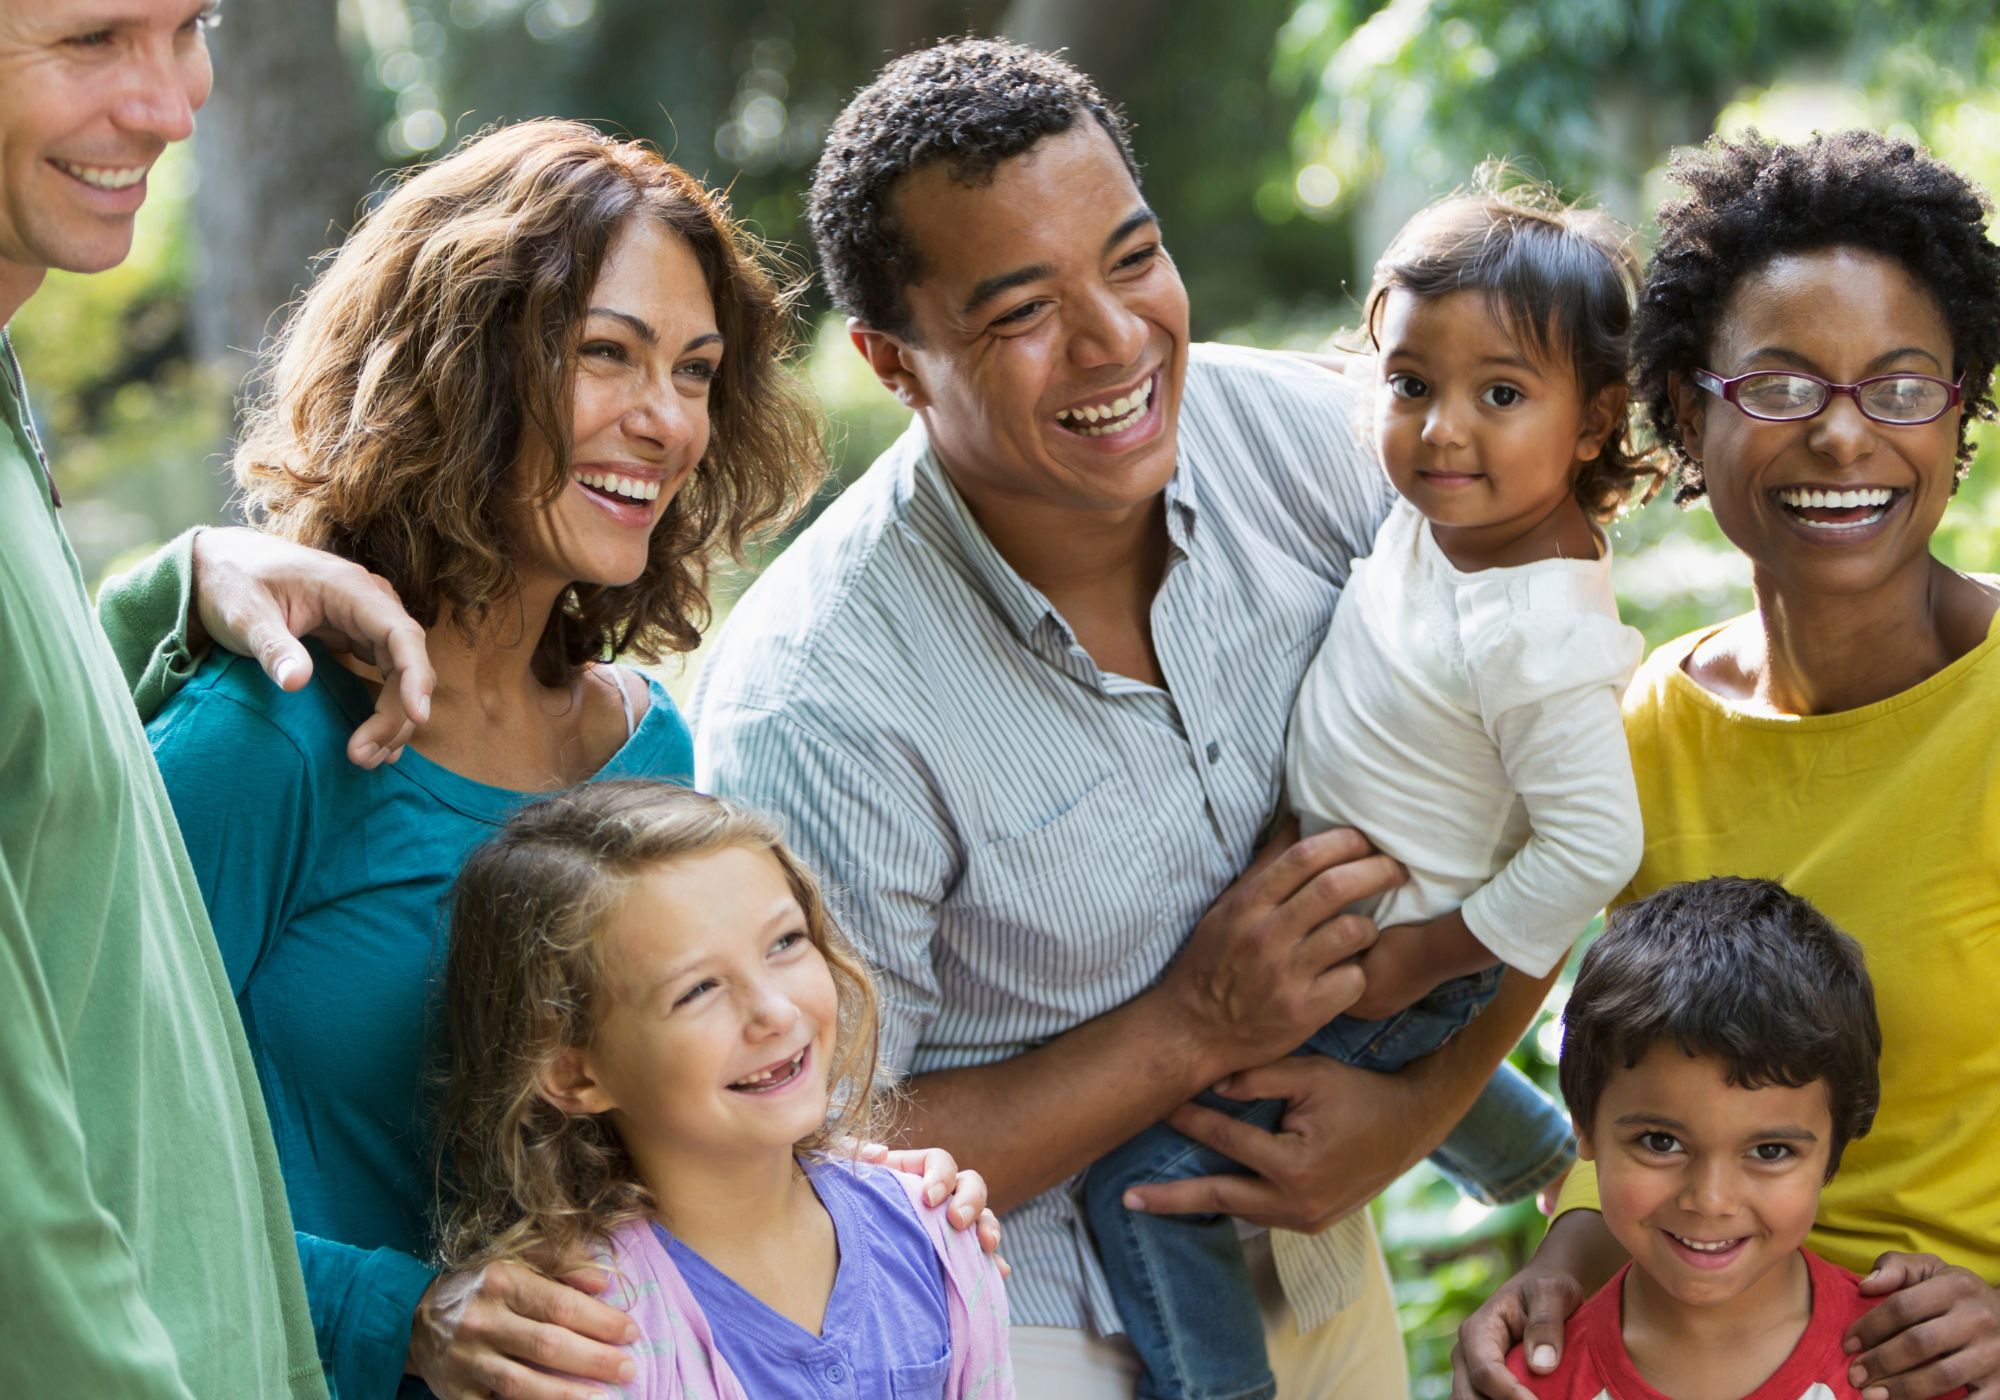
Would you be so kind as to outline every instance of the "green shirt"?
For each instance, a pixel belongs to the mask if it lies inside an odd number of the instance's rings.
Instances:
[[[0,345],[0,1197],[7,1262],[0,1269],[0,1309],[8,1340],[0,1350],[0,1395],[168,1398],[325,1396],[283,1189],[256,1078],[211,931],[157,769],[59,523],[31,435],[9,348]]]

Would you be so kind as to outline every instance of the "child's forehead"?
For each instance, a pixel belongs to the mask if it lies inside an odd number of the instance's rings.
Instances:
[[[1734,1138],[1760,1133],[1804,1129],[1824,1141],[1832,1130],[1828,1085],[1823,1079],[1796,1086],[1775,1083],[1752,1085],[1740,1082],[1726,1057],[1710,1053],[1688,1054],[1670,1040],[1655,1041],[1629,1066],[1615,1059],[1608,1070],[1596,1113],[1598,1131],[1655,1124],[1677,1128],[1690,1137]]]

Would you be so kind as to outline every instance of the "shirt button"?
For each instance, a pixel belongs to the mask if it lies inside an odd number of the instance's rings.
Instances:
[[[843,1383],[847,1377],[846,1369],[840,1364],[836,1363],[826,1367],[825,1376],[830,1383],[837,1384]]]
[[[1219,761],[1220,751],[1219,741],[1212,741],[1207,745],[1206,752],[1207,761],[1212,765]]]

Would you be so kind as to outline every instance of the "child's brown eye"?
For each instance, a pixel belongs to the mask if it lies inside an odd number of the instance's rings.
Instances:
[[[1511,407],[1521,401],[1524,396],[1519,389],[1511,385],[1492,385],[1482,396],[1485,401],[1493,406],[1503,408]]]

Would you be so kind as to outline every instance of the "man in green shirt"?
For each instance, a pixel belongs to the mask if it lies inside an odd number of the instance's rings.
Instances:
[[[0,1351],[0,1395],[113,1397],[316,1397],[325,1395],[277,1163],[252,1064],[194,878],[118,663],[98,626],[57,514],[61,497],[38,448],[12,346],[0,343],[0,1219],[9,1256],[0,1287],[8,1343]],[[31,297],[48,269],[101,272],[126,256],[148,169],[170,142],[187,137],[211,82],[204,32],[215,6],[202,0],[0,0],[0,327]],[[350,576],[319,574],[277,594],[239,576],[218,581],[223,611],[203,610],[212,628],[263,624],[287,608],[308,628],[323,613],[368,611],[368,588]],[[388,748],[402,737],[397,714],[374,731]],[[296,661],[271,642],[274,674]],[[409,689],[414,700],[429,687],[427,671]]]

